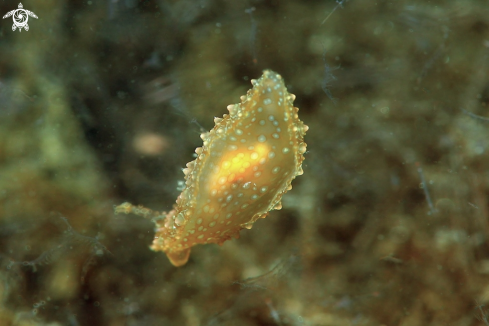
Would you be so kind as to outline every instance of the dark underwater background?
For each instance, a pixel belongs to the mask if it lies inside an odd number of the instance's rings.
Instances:
[[[280,325],[390,325],[414,326],[437,325],[489,325],[489,234],[489,2],[481,0],[304,1],[296,0],[104,0],[100,1],[30,0],[21,3],[39,18],[28,18],[29,31],[12,31],[12,16],[1,20],[0,28],[0,325],[128,325]],[[180,191],[184,165],[193,159],[194,149],[202,144],[199,134],[213,127],[213,119],[227,113],[226,106],[238,102],[265,68],[281,73],[289,92],[295,94],[301,120],[309,126],[303,175],[294,180],[292,190],[283,197],[283,208],[256,222],[251,230],[241,230],[241,237],[221,245],[194,246],[188,263],[179,269],[171,265],[164,253],[148,249],[155,235],[152,222],[133,215],[114,215],[112,207],[126,201],[162,211],[170,211]],[[14,0],[0,1],[0,16],[19,7]]]

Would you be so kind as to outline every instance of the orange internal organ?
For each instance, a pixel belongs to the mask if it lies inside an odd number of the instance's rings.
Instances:
[[[181,266],[187,262],[191,247],[198,244],[216,243],[221,244],[230,238],[239,236],[239,231],[244,228],[250,229],[257,219],[266,217],[270,210],[282,208],[280,201],[283,194],[291,189],[291,182],[298,175],[302,174],[303,154],[307,148],[303,138],[308,128],[298,117],[298,109],[293,106],[294,95],[288,94],[281,76],[267,69],[259,80],[252,80],[253,87],[246,95],[241,97],[241,103],[228,106],[229,114],[215,120],[216,125],[210,132],[200,135],[204,142],[202,147],[196,149],[197,159],[187,164],[185,171],[186,187],[178,197],[173,210],[167,214],[163,221],[157,221],[156,235],[151,249],[164,251],[174,266]]]
[[[250,179],[253,171],[257,169],[258,163],[266,160],[266,156],[270,153],[270,148],[264,144],[257,144],[253,150],[244,151],[236,153],[231,152],[223,156],[214,175],[212,176],[210,184],[210,191],[219,191],[219,186],[227,184],[234,184],[243,180]]]

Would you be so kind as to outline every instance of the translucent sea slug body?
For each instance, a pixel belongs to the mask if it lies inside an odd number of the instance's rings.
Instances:
[[[156,228],[155,239],[151,247],[155,251],[164,251],[173,265],[180,266],[187,262],[191,247],[197,244],[222,243],[233,237],[239,237],[239,231],[244,228],[250,229],[257,219],[266,217],[270,209],[281,209],[281,198],[291,187],[292,180],[302,172],[303,153],[307,150],[303,138],[308,128],[298,117],[298,109],[293,106],[295,96],[287,92],[282,77],[267,69],[259,80],[251,80],[253,87],[246,95],[241,97],[241,103],[227,106],[230,113],[215,119],[215,126],[210,132],[202,134],[203,146],[196,149],[197,158],[188,164],[183,171],[185,175],[185,188],[178,197],[172,211],[160,218],[155,218]],[[152,214],[151,210],[125,203],[115,208],[116,212],[134,213],[148,217]]]

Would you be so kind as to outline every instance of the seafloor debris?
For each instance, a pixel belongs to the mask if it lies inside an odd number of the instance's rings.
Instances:
[[[71,226],[66,217],[60,215],[59,217],[63,223],[66,229],[65,229],[58,245],[48,250],[43,252],[36,258],[32,260],[18,261],[10,260],[7,269],[11,269],[13,266],[18,265],[24,266],[32,268],[32,272],[37,272],[39,266],[48,265],[67,257],[69,255],[73,255],[76,249],[79,254],[85,253],[86,259],[83,265],[80,278],[83,285],[84,281],[90,267],[96,263],[96,258],[110,252],[98,239],[98,237],[89,237],[78,232]]]
[[[293,106],[294,95],[288,93],[281,76],[267,69],[259,80],[252,80],[253,87],[246,95],[241,97],[241,103],[228,106],[229,114],[215,120],[215,126],[210,132],[202,134],[203,146],[196,149],[197,159],[187,164],[184,172],[186,181],[185,188],[178,197],[173,210],[168,213],[160,214],[140,206],[136,207],[128,203],[123,203],[115,208],[116,213],[131,213],[152,218],[156,225],[156,235],[151,249],[164,251],[174,266],[184,265],[188,260],[191,247],[197,244],[216,243],[220,244],[233,237],[239,237],[239,231],[243,228],[250,229],[257,219],[266,217],[270,209],[281,209],[281,198],[291,187],[292,180],[303,173],[302,169],[303,153],[307,150],[303,138],[308,128],[298,117],[298,109]]]

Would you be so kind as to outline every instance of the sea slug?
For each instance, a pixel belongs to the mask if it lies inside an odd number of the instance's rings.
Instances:
[[[260,218],[265,218],[271,209],[281,209],[281,199],[284,193],[291,189],[291,182],[297,176],[303,174],[302,166],[306,145],[303,139],[308,128],[298,117],[298,109],[292,105],[296,95],[288,94],[281,75],[266,69],[260,79],[251,81],[253,88],[241,97],[241,103],[227,106],[229,113],[220,118],[215,118],[215,127],[209,132],[201,134],[203,145],[195,150],[197,158],[188,164],[183,171],[185,175],[185,187],[170,212],[161,214],[142,207],[124,203],[114,208],[117,213],[132,213],[152,218],[156,225],[156,234],[151,248],[156,251],[164,251],[173,265],[182,267],[188,260],[191,248],[195,245],[213,243],[221,244],[233,237],[239,238],[239,231],[244,228],[251,229],[254,222]]]

